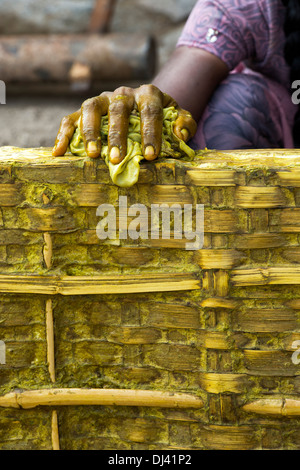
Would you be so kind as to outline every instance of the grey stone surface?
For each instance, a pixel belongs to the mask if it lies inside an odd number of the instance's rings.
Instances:
[[[144,7],[148,10],[159,14],[163,14],[167,17],[174,22],[180,22],[186,19],[196,2],[196,0],[136,0],[137,5]]]
[[[21,147],[26,147],[53,146],[60,122],[64,115],[70,114],[78,109],[82,101],[78,98],[48,97],[13,97],[7,96],[7,103],[4,105],[0,105],[0,121],[1,125],[0,140],[0,146],[11,145]]]

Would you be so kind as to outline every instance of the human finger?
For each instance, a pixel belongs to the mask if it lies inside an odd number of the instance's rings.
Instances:
[[[128,87],[121,87],[116,89],[110,98],[110,102],[108,110],[108,149],[110,161],[114,164],[120,163],[124,158],[127,152],[127,142],[129,122],[129,117],[134,106],[134,90]]]
[[[100,155],[101,151],[101,140],[100,133],[101,123],[101,119],[103,115],[107,114],[109,102],[109,93],[105,92],[98,96],[91,98],[84,101],[81,107],[81,112],[80,129],[84,144],[85,149],[88,156],[92,158],[96,158]]]
[[[64,117],[61,122],[59,129],[52,152],[52,156],[63,156],[66,152],[70,141],[73,135],[77,125],[78,120],[80,116],[80,110],[79,110],[69,115]]]
[[[163,93],[158,88],[153,85],[144,85],[137,89],[135,97],[140,116],[141,124],[141,129],[142,149],[145,159],[150,160],[156,159],[160,153],[162,140],[163,118]]]
[[[196,121],[192,117],[191,113],[181,108],[177,103],[172,97],[165,93],[164,92],[163,101],[163,106],[166,107],[173,106],[177,109],[178,114],[177,118],[174,124],[173,131],[177,137],[185,141],[186,142],[195,135],[197,129],[197,125]]]
[[[174,134],[179,138],[186,142],[192,138],[195,134],[197,130],[197,124],[190,113],[180,108],[178,108],[178,116],[174,124],[173,129]]]

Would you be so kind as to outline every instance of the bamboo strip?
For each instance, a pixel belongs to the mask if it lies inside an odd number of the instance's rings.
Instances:
[[[260,399],[245,405],[242,407],[244,411],[262,415],[271,415],[289,417],[300,417],[300,400],[289,399],[279,398],[266,398],[264,399]]]
[[[59,438],[58,427],[57,411],[53,409],[52,414],[52,420],[51,424],[52,432],[52,446],[53,450],[60,450]]]
[[[231,281],[233,285],[238,286],[264,285],[277,284],[300,284],[300,266],[287,266],[279,266],[260,268],[237,268],[232,270],[231,277]]]
[[[45,244],[43,250],[43,255],[46,267],[49,269],[51,268],[52,262],[52,241],[51,234],[47,232],[45,232],[43,236],[44,236],[44,240]]]
[[[242,374],[220,373],[202,373],[199,379],[199,383],[200,387],[209,393],[217,394],[224,393],[234,393],[239,394],[244,392],[248,384],[248,379],[246,375]]]
[[[200,398],[189,394],[158,391],[146,390],[118,389],[97,389],[56,388],[52,389],[44,389],[10,393],[0,397],[0,407],[18,407],[24,409],[33,408],[39,406],[55,406],[78,405],[131,406],[147,406],[173,408],[203,408],[203,402]]]
[[[280,186],[293,187],[300,187],[300,171],[296,169],[291,169],[293,170],[279,171],[276,172],[278,177],[279,177],[279,182]]]
[[[287,243],[286,239],[281,235],[274,233],[255,233],[251,234],[236,235],[233,241],[235,248],[244,250],[249,249],[272,248],[283,246]],[[260,217],[258,223],[262,224],[264,218]],[[259,224],[255,224],[254,230],[260,230],[257,226]],[[264,229],[268,229],[268,227],[264,227]],[[253,211],[251,214],[254,215]],[[253,223],[252,226],[253,229]]]
[[[273,415],[277,416],[282,415],[283,401],[283,399],[271,399],[267,398],[265,399],[261,399],[247,404],[242,407],[243,410],[247,412],[252,413],[264,415]]]
[[[53,318],[52,303],[52,299],[47,299],[46,304],[46,323],[47,345],[47,355],[48,367],[50,378],[53,383],[55,382],[55,363],[54,340],[54,333]]]
[[[221,269],[216,270],[218,271],[214,271],[213,276],[214,283],[215,295],[218,297],[228,297],[229,293],[229,275],[228,271]]]
[[[185,204],[193,204],[193,198],[191,190],[191,187],[186,186],[182,185],[174,185],[170,184],[166,185],[161,185],[157,184],[152,186],[151,191],[149,195],[149,202],[152,204],[156,204],[167,203],[171,204],[176,203],[182,206]]]
[[[188,181],[197,186],[235,186],[236,184],[235,178],[236,174],[235,170],[228,169],[228,170],[221,169],[215,170],[195,169],[187,170]]]
[[[300,415],[300,400],[288,399],[284,399],[284,405],[282,411],[283,416],[290,417],[299,417]]]
[[[237,165],[242,168],[244,167],[265,168],[267,165],[281,172],[284,168],[290,169],[293,165],[300,163],[300,156],[296,149],[260,149],[256,150],[250,149],[242,149],[240,150],[225,150],[221,151],[209,150],[202,151],[198,158],[198,164],[201,169],[213,169],[222,168],[228,169],[227,164]],[[25,164],[38,165],[42,165],[47,168],[55,167],[74,166],[82,161],[82,157],[67,154],[63,157],[51,158],[51,148],[20,148],[12,146],[5,146],[0,148],[0,160],[10,163],[21,162]],[[181,162],[177,164],[191,168],[190,162]],[[98,167],[105,167],[104,162],[98,161]],[[140,166],[147,166],[146,162]]]
[[[46,326],[47,348],[47,356],[48,368],[51,382],[55,384],[55,359],[54,336],[53,309],[52,308],[52,299],[47,299],[46,304]],[[57,415],[57,411],[53,409],[52,414],[51,423],[52,445],[53,450],[60,450],[59,439],[58,420]]]
[[[16,408],[20,408],[20,407],[17,400],[17,394],[14,392],[10,392],[5,395],[0,397],[0,405],[1,407]]]
[[[238,186],[236,190],[235,198],[237,207],[248,208],[271,208],[283,206],[286,204],[285,196],[279,187],[275,186]]]
[[[201,301],[200,305],[205,308],[225,308],[232,309],[236,308],[239,304],[237,300],[225,298],[215,297],[211,298],[207,298],[202,301]]]
[[[286,306],[291,308],[294,309],[300,309],[300,299],[292,299],[294,300],[290,300],[285,303]]]
[[[202,269],[220,269],[224,270],[226,269],[230,269],[237,265],[241,264],[245,257],[244,253],[233,249],[203,249],[196,251],[195,256],[196,261]]]
[[[47,294],[75,295],[96,294],[115,294],[153,292],[160,292],[190,290],[196,290],[200,289],[199,281],[193,273],[166,273],[161,274],[123,275],[111,276],[59,276],[19,275],[0,275],[0,292]]]
[[[24,199],[24,197],[22,194],[22,185],[19,184],[21,183],[1,183],[0,186],[0,205],[3,206],[16,206],[21,203]]]

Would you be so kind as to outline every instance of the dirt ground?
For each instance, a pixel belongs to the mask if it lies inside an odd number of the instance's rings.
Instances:
[[[61,120],[64,115],[72,113],[79,108],[82,101],[80,97],[70,97],[66,98],[62,97],[23,97],[17,96],[9,97],[8,95],[6,105],[0,105],[0,119],[1,125],[0,142],[0,146],[4,146],[9,145],[21,147],[37,147],[44,146],[49,147],[53,146],[56,134]]]

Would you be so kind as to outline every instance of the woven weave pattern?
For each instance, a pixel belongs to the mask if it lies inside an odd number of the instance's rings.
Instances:
[[[112,185],[104,162],[71,156],[53,159],[47,149],[1,148],[0,153],[0,338],[6,345],[6,364],[0,364],[0,448],[5,449],[225,449],[300,449],[300,365],[294,360],[300,335],[300,154],[295,151],[271,151],[199,152],[193,163],[167,159],[152,163],[142,163],[139,183],[128,190]],[[107,245],[96,236],[97,206],[106,203],[117,205],[119,195],[128,197],[128,204],[204,204],[204,246],[198,250],[185,250],[186,239],[123,239]],[[75,405],[64,396],[69,389],[78,389]],[[47,393],[55,387],[62,393],[50,403]],[[148,392],[145,399],[142,393],[131,400],[131,391]],[[111,389],[112,402],[100,394]],[[80,392],[90,390],[93,398],[88,398]],[[31,399],[28,391],[41,391]],[[169,402],[173,393],[176,403]]]

